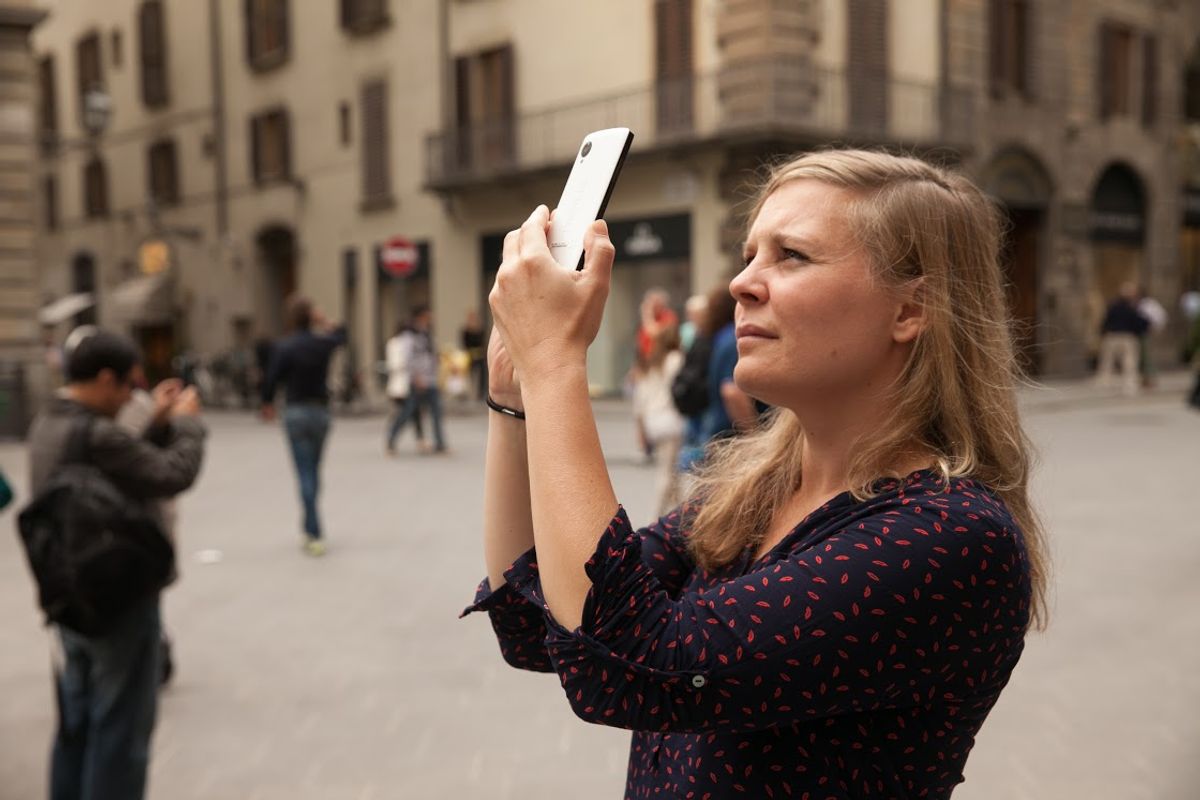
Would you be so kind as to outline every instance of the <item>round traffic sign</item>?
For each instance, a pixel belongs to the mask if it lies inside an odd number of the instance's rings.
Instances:
[[[389,274],[399,277],[406,277],[415,272],[419,264],[419,254],[418,249],[414,243],[402,236],[395,236],[387,240],[384,244],[381,256],[381,263],[383,270]]]

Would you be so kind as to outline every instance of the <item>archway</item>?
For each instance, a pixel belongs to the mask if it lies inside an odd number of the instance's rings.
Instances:
[[[1090,329],[1098,344],[1098,327],[1108,302],[1116,296],[1122,284],[1128,282],[1140,283],[1144,276],[1144,246],[1146,227],[1146,194],[1143,181],[1131,167],[1121,162],[1113,162],[1101,172],[1092,194],[1089,225],[1093,249],[1093,279],[1089,295]]]
[[[278,224],[262,228],[256,237],[256,260],[260,270],[260,285],[262,290],[259,302],[260,316],[265,333],[275,336],[285,331],[284,308],[286,299],[297,290],[297,251],[295,235],[290,228]]]
[[[1002,256],[1007,282],[1008,303],[1015,325],[1014,337],[1022,367],[1031,374],[1037,374],[1042,368],[1042,356],[1038,337],[1040,278],[1044,261],[1046,216],[1053,197],[1053,184],[1047,171],[1040,161],[1023,149],[1011,148],[996,154],[983,172],[981,182],[985,190],[1002,204],[1009,223]]]

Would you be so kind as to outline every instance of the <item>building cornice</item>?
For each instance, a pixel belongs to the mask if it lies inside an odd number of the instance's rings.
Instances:
[[[0,28],[20,28],[26,30],[31,29],[47,17],[48,12],[44,10],[0,5]]]

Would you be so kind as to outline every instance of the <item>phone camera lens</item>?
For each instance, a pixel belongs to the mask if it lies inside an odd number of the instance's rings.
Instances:
[[[583,146],[581,152],[581,157],[586,157],[592,149],[592,145],[590,141],[586,141]]]

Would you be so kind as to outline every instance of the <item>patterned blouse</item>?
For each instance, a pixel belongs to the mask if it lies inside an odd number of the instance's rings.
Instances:
[[[946,798],[960,781],[973,740],[1019,659],[1030,610],[1029,568],[1021,534],[1003,503],[977,481],[956,478],[948,488],[930,471],[917,471],[903,480],[881,480],[877,496],[863,503],[844,492],[803,520],[760,560],[749,551],[736,563],[712,573],[695,566],[676,512],[637,532],[619,508],[585,568],[592,582],[579,629],[570,632],[555,622],[544,601],[533,549],[506,570],[507,583],[492,593],[485,578],[467,612],[487,611],[506,661],[517,668],[558,673],[572,710],[585,721],[633,730],[625,798]]]

